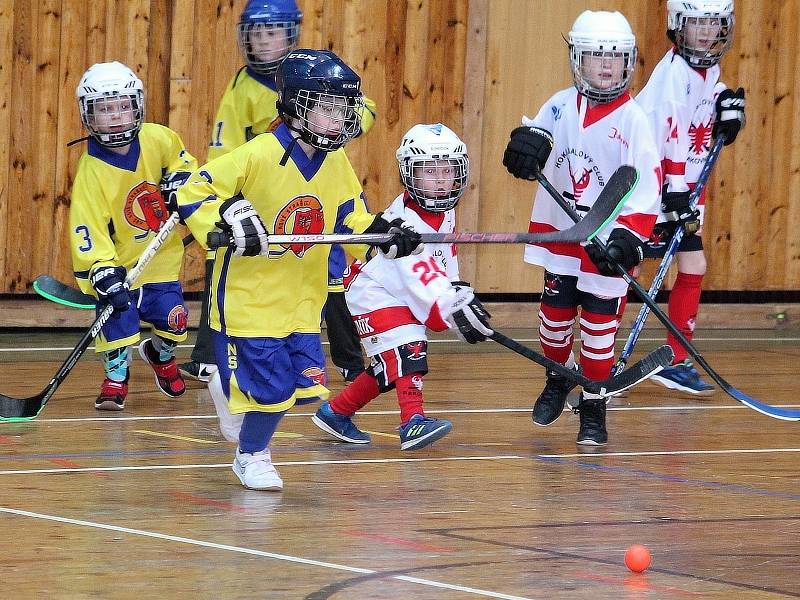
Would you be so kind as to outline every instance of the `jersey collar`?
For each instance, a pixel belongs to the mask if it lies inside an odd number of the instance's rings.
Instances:
[[[616,99],[608,103],[600,104],[593,107],[586,105],[582,127],[586,128],[599,121],[627,102],[631,99],[629,92],[626,91]],[[580,92],[577,96],[577,105],[578,113],[581,113],[582,104],[588,101]]]
[[[254,71],[248,66],[246,69],[247,74],[252,78],[263,85],[267,87],[272,91],[277,92],[274,74],[266,75],[260,74]]]
[[[403,202],[405,207],[416,213],[421,219],[424,222],[436,231],[439,231],[445,217],[445,212],[433,212],[423,209],[410,195],[407,191],[404,194]]]
[[[141,150],[138,136],[131,144],[128,153],[124,155],[116,153],[100,144],[93,138],[89,138],[88,143],[88,154],[112,166],[133,172],[136,171]]]
[[[310,181],[317,173],[322,165],[327,153],[318,150],[309,158],[296,142],[293,146],[290,157],[292,161],[303,176],[306,181]],[[273,134],[278,140],[285,151],[293,141],[292,134],[286,125],[283,123],[274,130]]]

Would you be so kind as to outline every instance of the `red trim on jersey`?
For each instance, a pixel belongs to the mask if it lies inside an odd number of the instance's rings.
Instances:
[[[706,192],[707,188],[704,187],[700,194],[700,196],[697,202],[697,206],[704,205],[706,197]],[[694,190],[698,183],[686,183],[690,191]]]
[[[580,258],[586,254],[578,243],[569,243],[561,242],[559,243],[540,243],[532,244],[544,248],[555,254]],[[550,224],[531,221],[529,225],[529,233],[542,233],[560,231]]]
[[[671,160],[666,158],[661,161],[662,169],[664,175],[685,175],[685,169],[686,165],[685,161],[683,162],[674,162]]]
[[[361,271],[363,264],[358,260],[354,260],[346,270],[343,277],[343,286],[347,291],[350,286],[355,279]]]
[[[442,318],[438,304],[434,304],[431,309],[430,313],[424,325],[435,332],[440,332],[449,329],[449,326],[446,321]]]
[[[395,328],[406,325],[420,325],[421,323],[414,316],[410,309],[404,306],[382,308],[362,315],[352,315],[352,319],[357,325],[357,329],[361,338],[368,338],[374,335],[383,333]]]
[[[445,212],[431,212],[421,207],[410,195],[407,191],[404,193],[403,204],[414,212],[428,225],[438,232],[444,220],[445,216]]]
[[[584,117],[583,127],[586,128],[602,119],[630,100],[631,96],[628,92],[624,92],[622,95],[610,102],[596,105],[596,106],[587,105],[586,111]],[[583,98],[581,94],[577,94],[577,106],[579,112]]]
[[[617,218],[617,224],[624,226],[645,238],[648,238],[651,234],[656,221],[656,215],[637,213],[621,216]]]

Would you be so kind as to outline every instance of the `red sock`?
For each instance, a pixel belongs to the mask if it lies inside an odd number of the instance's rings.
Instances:
[[[668,305],[668,313],[670,318],[678,327],[688,340],[692,340],[695,327],[695,322],[699,306],[703,275],[689,274],[679,272],[670,293]],[[687,359],[688,353],[672,334],[668,334],[667,342],[674,351],[673,365]]]
[[[395,382],[395,388],[400,409],[401,424],[406,423],[413,415],[417,414],[424,415],[423,406],[423,376],[417,372],[399,377]]]
[[[617,320],[618,322],[617,327],[619,328],[621,325],[624,313],[625,308],[628,300],[627,295],[620,298],[620,300],[617,315]]]
[[[347,386],[335,397],[330,402],[331,409],[338,414],[347,416],[351,416],[380,394],[376,379],[367,372],[362,372],[351,384]]]
[[[573,329],[575,318],[577,314],[577,307],[558,308],[542,303],[540,307],[539,316],[541,322],[539,332],[540,343],[545,356],[561,364],[566,364],[572,352],[573,338]]]
[[[583,375],[594,381],[599,381],[609,378],[614,361],[614,345],[616,332],[618,324],[617,315],[605,315],[592,312],[583,309],[580,318],[581,343],[580,363],[583,369]]]

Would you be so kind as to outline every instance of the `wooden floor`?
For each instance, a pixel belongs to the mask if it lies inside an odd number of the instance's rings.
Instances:
[[[196,386],[178,401],[159,396],[143,362],[135,361],[127,409],[121,414],[97,413],[92,406],[102,373],[97,359],[83,360],[37,419],[23,424],[0,423],[0,519],[6,547],[0,558],[3,598],[122,598],[437,599],[484,598],[590,599],[699,598],[800,598],[800,424],[773,420],[746,409],[721,392],[707,400],[686,399],[648,382],[612,406],[609,416],[610,444],[597,452],[580,451],[574,443],[578,418],[567,412],[550,428],[536,428],[529,410],[544,381],[541,368],[490,343],[474,348],[444,340],[431,346],[432,373],[425,380],[428,413],[452,420],[453,432],[434,446],[415,452],[401,452],[395,429],[399,422],[394,395],[382,395],[356,422],[374,435],[371,446],[350,446],[330,440],[310,422],[311,409],[298,407],[283,420],[273,446],[273,458],[286,484],[282,494],[243,490],[229,467],[235,447],[220,438],[208,393]],[[799,334],[764,332],[698,332],[705,357],[732,383],[765,402],[798,406]],[[43,388],[79,334],[52,336],[5,334],[0,335],[0,392],[18,397]],[[651,569],[641,576],[628,572],[622,553],[632,542],[647,545],[654,557]],[[532,330],[512,332],[535,347]],[[657,334],[649,334],[641,347],[654,347]],[[341,387],[335,372],[332,387]]]

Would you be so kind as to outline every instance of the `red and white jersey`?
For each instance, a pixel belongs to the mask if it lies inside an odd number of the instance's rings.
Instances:
[[[650,121],[655,137],[668,191],[685,191],[694,188],[712,145],[712,131],[714,122],[716,97],[727,87],[719,82],[720,67],[716,65],[707,69],[694,69],[672,48],[656,66],[647,83],[636,98]],[[706,195],[702,193],[698,203],[702,220]],[[666,217],[662,214],[657,222],[666,221]]]
[[[542,128],[552,133],[555,144],[542,173],[580,215],[588,211],[612,174],[622,165],[631,165],[639,171],[639,181],[614,222],[610,223],[598,237],[605,242],[613,228],[626,228],[644,241],[650,237],[659,209],[659,198],[662,178],[659,160],[650,126],[644,113],[627,92],[610,103],[590,107],[585,97],[579,94],[574,87],[558,92],[544,104],[534,119],[523,117],[522,125]],[[627,285],[622,278],[601,276],[582,245],[575,243],[548,243],[527,245],[524,256],[526,262],[539,265],[556,274],[578,277],[577,289],[603,297],[620,297],[626,294]],[[574,222],[540,185],[536,194],[529,228],[530,232],[547,232],[568,229]]]
[[[449,283],[459,278],[455,244],[427,244],[420,254],[391,260],[378,253],[366,263],[355,260],[345,273],[344,280],[346,301],[367,354],[371,356],[407,343],[426,339],[426,328],[441,332],[451,327],[445,320],[452,314],[456,289]],[[388,221],[400,217],[419,233],[452,233],[455,229],[455,210],[435,213],[424,210],[405,193],[396,198],[383,215]]]

